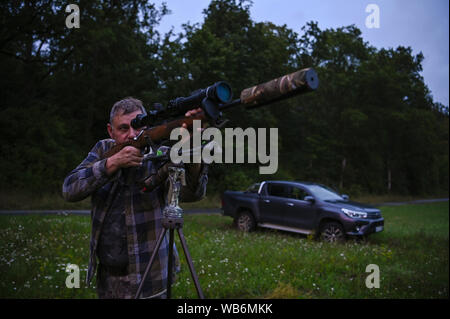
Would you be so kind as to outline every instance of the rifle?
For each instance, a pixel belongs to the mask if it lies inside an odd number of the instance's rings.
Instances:
[[[140,149],[145,148],[150,149],[162,144],[170,135],[172,130],[186,124],[188,129],[192,129],[194,120],[207,120],[212,126],[221,127],[225,124],[222,113],[240,105],[249,109],[258,107],[299,94],[316,90],[318,86],[318,78],[316,73],[313,69],[307,68],[243,90],[240,94],[240,98],[233,101],[231,87],[224,81],[218,82],[204,89],[197,90],[188,97],[180,97],[170,101],[166,108],[157,107],[146,114],[139,114],[131,122],[131,126],[136,129],[145,128],[131,141],[113,146],[104,156],[108,157],[118,152],[126,146],[133,146]],[[168,189],[165,200],[166,204],[162,213],[163,217],[162,222],[163,227],[138,288],[135,298],[139,298],[147,276],[152,266],[164,237],[169,229],[169,246],[167,272],[167,298],[171,298],[172,267],[174,240],[174,231],[177,230],[180,240],[199,298],[204,298],[186,243],[182,229],[183,225],[183,209],[178,204],[181,186],[186,184],[184,168],[173,166],[168,168]],[[169,159],[167,153],[158,154],[162,146],[157,151],[144,156],[153,161],[161,161]],[[150,190],[159,185],[157,174],[149,177]],[[190,117],[184,116],[187,111],[197,108],[202,107],[203,112]]]
[[[247,109],[253,109],[300,94],[315,91],[318,87],[319,81],[316,72],[311,68],[306,68],[249,88],[244,89],[240,94],[240,99],[232,100],[232,88],[224,81],[218,82],[206,88],[195,91],[188,97],[180,97],[170,101],[165,109],[160,104],[156,104],[154,109],[145,114],[140,114],[131,122],[131,126],[136,129],[146,127],[133,140],[113,146],[109,151],[105,153],[104,158],[112,156],[128,145],[142,149],[156,146],[169,137],[172,130],[186,124],[188,129],[192,128],[194,120],[207,120],[212,126],[222,127],[226,121],[223,117],[223,112],[242,105]],[[198,107],[200,105],[204,112],[190,117],[184,117],[185,112]]]

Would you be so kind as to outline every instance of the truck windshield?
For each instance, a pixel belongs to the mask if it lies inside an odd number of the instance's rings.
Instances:
[[[312,185],[308,187],[312,194],[317,198],[323,201],[333,201],[344,200],[340,195],[330,189],[317,185]]]

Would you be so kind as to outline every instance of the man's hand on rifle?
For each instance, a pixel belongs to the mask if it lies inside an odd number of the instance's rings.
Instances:
[[[189,111],[185,113],[185,117],[189,117],[197,115],[202,113],[204,111],[200,108],[196,108],[198,109],[194,109]],[[183,123],[182,127],[186,129],[187,129],[187,124],[185,123]]]
[[[143,156],[140,150],[132,146],[125,146],[122,150],[108,158],[106,164],[106,170],[108,175],[111,175],[121,168],[137,167],[142,165]]]
[[[107,159],[106,166],[106,171],[108,175],[112,175],[118,170],[122,168],[138,167],[138,166],[142,165],[143,155],[139,149],[132,146],[126,146],[121,150],[117,153],[111,156]],[[194,116],[203,112],[202,108],[198,108],[189,111],[185,113],[185,116],[188,117]],[[182,127],[187,128],[187,124],[183,124]],[[200,169],[195,167],[194,172]]]

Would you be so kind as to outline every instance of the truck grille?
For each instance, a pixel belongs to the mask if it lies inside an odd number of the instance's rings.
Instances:
[[[381,213],[379,212],[367,212],[367,218],[372,219],[382,218],[381,217]]]

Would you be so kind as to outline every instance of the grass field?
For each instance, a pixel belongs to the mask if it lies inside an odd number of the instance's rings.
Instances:
[[[185,215],[184,233],[206,298],[449,298],[449,202],[442,202],[433,204],[381,207],[385,222],[385,232],[371,235],[365,242],[348,241],[344,244],[330,244],[317,241],[301,235],[269,230],[260,230],[247,234],[239,232],[231,227],[232,218],[215,215]],[[88,288],[83,284],[87,269],[90,225],[89,216],[0,216],[0,298],[96,298],[95,287]],[[173,288],[173,298],[198,298],[182,252],[181,254],[182,270]],[[81,288],[66,288],[66,266],[70,263],[80,266]],[[380,288],[367,289],[365,282],[367,277],[366,268],[368,264],[377,264],[380,270]],[[181,247],[177,239],[177,246],[181,252]]]

